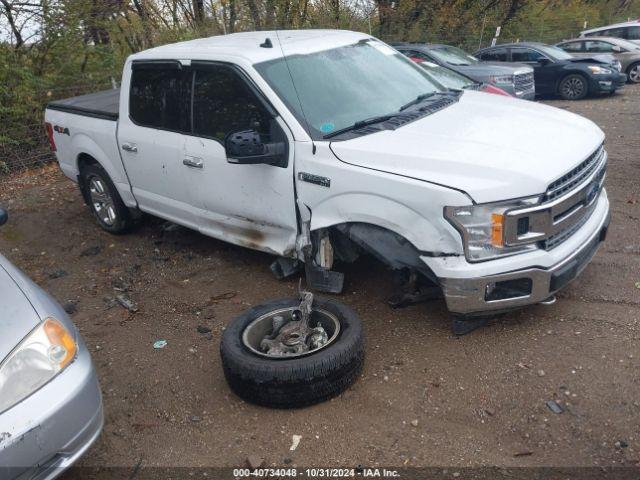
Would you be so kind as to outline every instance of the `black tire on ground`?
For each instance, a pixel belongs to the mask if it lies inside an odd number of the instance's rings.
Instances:
[[[632,83],[640,83],[640,62],[636,62],[628,67],[626,72],[628,76],[628,81]]]
[[[278,408],[294,408],[307,406],[324,401],[341,393],[355,381],[361,372],[364,359],[364,339],[361,321],[351,309],[336,301],[316,298],[312,307],[326,310],[337,317],[341,327],[339,335],[333,342],[315,353],[290,359],[267,358],[257,354],[244,345],[242,338],[245,329],[255,318],[275,310],[299,305],[299,299],[282,299],[270,301],[250,309],[234,319],[227,327],[222,337],[220,351],[224,373],[230,387],[237,395],[245,400],[256,404]]]
[[[117,190],[109,176],[103,168],[97,164],[90,164],[82,168],[80,173],[81,189],[89,207],[101,228],[113,234],[121,234],[126,232],[133,226],[134,221],[129,210],[123,202]],[[92,182],[101,186],[104,191],[105,197],[112,208],[111,213],[111,218],[105,218],[109,216],[103,210],[102,214],[98,211],[99,207],[92,200],[91,192]]]
[[[579,100],[585,98],[589,92],[589,87],[587,79],[583,75],[577,74],[570,74],[562,79],[559,85],[559,93],[564,100]]]

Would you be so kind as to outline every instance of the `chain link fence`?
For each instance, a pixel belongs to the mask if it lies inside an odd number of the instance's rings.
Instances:
[[[4,127],[0,135],[0,176],[30,168],[44,165],[56,159],[51,149],[44,127],[44,110],[47,103],[54,100],[61,99],[116,87],[115,81],[110,78],[99,82],[90,82],[62,87],[46,89],[36,92],[36,102],[40,107],[40,113],[36,114],[43,119],[40,123],[28,122],[24,124],[15,121],[11,122],[4,122]]]

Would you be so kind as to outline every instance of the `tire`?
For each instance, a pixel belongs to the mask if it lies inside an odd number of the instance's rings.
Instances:
[[[640,62],[637,62],[629,66],[626,72],[628,76],[628,81],[631,83],[640,83]]]
[[[562,79],[559,85],[559,92],[562,98],[566,100],[579,100],[584,98],[587,96],[589,89],[588,83],[585,77],[579,74],[570,74]]]
[[[244,400],[260,405],[278,408],[298,408],[322,402],[339,394],[355,382],[362,370],[364,359],[364,340],[361,322],[353,310],[338,302],[315,298],[313,305],[313,309],[322,309],[334,315],[340,323],[340,330],[335,340],[316,352],[293,358],[275,358],[253,352],[243,341],[243,334],[247,326],[258,317],[278,309],[296,307],[301,303],[298,299],[281,299],[270,301],[250,309],[234,319],[227,327],[222,337],[220,351],[224,374],[231,390]]]
[[[122,234],[129,230],[133,224],[133,220],[130,211],[124,204],[118,192],[110,178],[104,169],[100,165],[94,164],[83,167],[80,173],[81,181],[81,188],[85,199],[90,209],[102,229],[114,234]]]

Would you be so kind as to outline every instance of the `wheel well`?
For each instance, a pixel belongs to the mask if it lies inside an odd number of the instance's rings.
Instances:
[[[86,204],[89,205],[90,201],[89,194],[83,180],[82,175],[82,171],[87,167],[91,165],[99,165],[99,162],[94,158],[88,154],[82,152],[78,157],[77,163],[78,167],[78,185],[83,198]]]
[[[90,155],[85,153],[81,153],[78,157],[77,161],[78,171],[81,172],[85,167],[90,165],[99,164],[99,162],[94,158]]]
[[[423,261],[420,257],[428,254],[419,250],[408,240],[395,232],[373,224],[354,222],[334,225],[324,229],[320,229],[312,232],[312,242],[316,251],[320,239],[328,233],[336,259],[349,263],[354,261],[363,253],[369,254],[389,267],[394,270],[410,269],[421,273],[431,280],[436,281],[436,276]]]

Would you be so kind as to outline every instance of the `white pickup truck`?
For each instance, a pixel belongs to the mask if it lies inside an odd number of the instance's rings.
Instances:
[[[310,286],[323,291],[341,291],[343,275],[334,270],[334,262],[354,260],[361,253],[370,253],[390,266],[434,283],[441,289],[450,312],[464,316],[486,314],[546,301],[582,271],[605,236],[609,221],[609,204],[603,184],[607,161],[603,132],[587,119],[556,108],[480,92],[447,90],[396,50],[368,35],[345,31],[304,30],[239,33],[162,46],[129,56],[125,65],[120,89],[50,103],[46,111],[46,128],[63,172],[77,184],[102,228],[117,234],[127,229],[140,212],[146,212],[219,239],[277,255],[276,271],[287,276],[303,263]]]

